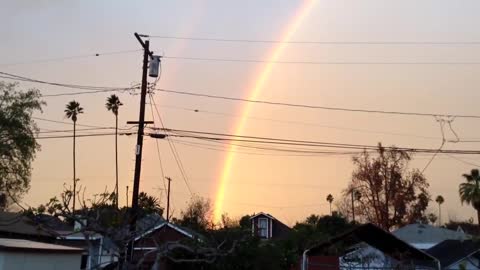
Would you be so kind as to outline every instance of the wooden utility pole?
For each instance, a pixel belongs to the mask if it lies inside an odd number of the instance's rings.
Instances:
[[[147,91],[147,76],[149,60],[149,56],[153,57],[152,53],[149,49],[149,40],[143,41],[138,33],[134,33],[135,36],[143,48],[144,50],[143,62],[142,77],[141,91],[140,98],[140,110],[138,124],[138,128],[136,150],[135,169],[133,187],[132,201],[131,205],[129,230],[132,237],[135,233],[136,229],[136,223],[138,216],[138,206],[139,188],[141,172],[142,155],[143,145],[143,140],[145,120],[145,106]],[[130,261],[132,260],[133,250],[133,240],[129,243],[127,253],[127,260]]]
[[[167,199],[167,207],[166,218],[168,224],[170,217],[170,197],[171,187],[171,183],[172,179],[170,177],[166,177],[166,178],[168,182]]]
[[[352,208],[352,223],[355,223],[355,216],[354,201],[354,190],[352,187],[351,194],[351,202],[352,206],[351,204]]]
[[[129,195],[129,187],[127,184],[126,189],[126,206],[128,209],[128,204],[129,198],[128,193]]]

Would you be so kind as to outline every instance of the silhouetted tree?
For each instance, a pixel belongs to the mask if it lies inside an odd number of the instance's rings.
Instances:
[[[441,218],[441,206],[444,202],[444,200],[443,196],[439,195],[438,195],[435,200],[437,203],[439,208],[438,215],[438,226],[440,226],[442,221]]]
[[[239,221],[239,224],[242,229],[251,229],[251,219],[250,221],[251,216],[249,215],[244,215],[246,216],[242,216]]]
[[[45,103],[40,100],[41,96],[40,92],[34,89],[23,91],[16,90],[17,84],[0,82],[0,193],[0,210],[4,210],[8,205],[9,201],[20,199],[23,194],[29,190],[31,177],[31,163],[40,147],[35,138],[35,133],[38,132],[38,127],[32,119],[32,114],[37,111],[41,111],[42,107]]]
[[[320,218],[320,216],[318,215],[312,214],[305,219],[305,223],[313,226],[316,226]]]
[[[408,165],[411,159],[410,155],[407,152],[395,147],[386,148],[379,144],[375,155],[366,151],[353,158],[353,162],[356,167],[352,175],[352,181],[344,193],[348,193],[352,189],[359,192],[358,202],[355,208],[355,214],[364,220],[375,224],[387,230],[394,226],[398,226],[411,223],[421,219],[425,219],[425,211],[428,206],[430,196],[427,190],[429,186],[426,179],[418,169],[409,170]]]
[[[212,227],[212,224],[210,220],[211,210],[211,204],[209,200],[197,196],[193,196],[185,210],[181,211],[179,219],[174,219],[174,222],[178,224],[189,228],[200,233],[205,231]]]
[[[330,194],[328,194],[326,198],[327,202],[329,203],[330,209],[330,215],[332,215],[332,203],[334,199],[332,195]]]
[[[159,199],[153,196],[151,196],[144,192],[140,192],[139,194],[139,198],[138,205],[141,210],[143,214],[151,214],[155,213],[161,216],[163,215],[164,210],[165,209],[161,207],[160,201]],[[115,204],[115,199],[114,202]]]
[[[76,195],[76,185],[78,180],[76,177],[76,125],[78,114],[82,114],[83,112],[83,108],[79,106],[81,105],[79,103],[74,100],[67,103],[66,108],[64,111],[66,117],[72,119],[73,123],[73,208],[72,208],[75,213]]]
[[[463,174],[463,177],[468,181],[465,183],[461,183],[459,186],[459,192],[461,203],[466,203],[473,206],[473,208],[477,211],[477,215],[479,226],[480,224],[480,175],[478,169],[472,169],[470,174]]]
[[[107,98],[107,101],[105,105],[107,109],[107,110],[112,111],[115,117],[115,154],[116,174],[115,189],[114,191],[116,196],[114,204],[118,209],[118,200],[119,196],[118,183],[118,117],[119,109],[123,104],[121,103],[119,97],[114,94],[111,95],[111,96]]]

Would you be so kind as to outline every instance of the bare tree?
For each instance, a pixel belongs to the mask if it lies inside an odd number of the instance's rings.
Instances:
[[[394,226],[398,226],[414,222],[425,217],[425,211],[430,200],[430,196],[427,190],[428,186],[427,180],[420,171],[416,169],[410,170],[408,166],[411,159],[410,155],[406,151],[393,147],[386,149],[380,143],[376,152],[377,154],[365,151],[361,154],[353,158],[353,162],[356,167],[352,175],[352,181],[344,193],[354,190],[359,192],[357,207],[355,207],[355,213],[366,220],[375,224],[387,230]]]

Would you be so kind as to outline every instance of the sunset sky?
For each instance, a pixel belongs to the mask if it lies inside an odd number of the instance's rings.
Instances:
[[[289,103],[360,109],[446,114],[462,114],[479,115],[480,86],[480,22],[478,1],[409,0],[399,1],[368,0],[360,1],[278,1],[70,1],[27,0],[21,1],[4,1],[0,10],[0,71],[52,82],[99,86],[128,87],[141,81],[142,52],[133,32],[156,36],[248,40],[313,41],[326,43],[282,43],[230,42],[150,38],[151,48],[156,54],[163,55],[161,77],[157,87],[172,90]],[[221,211],[235,217],[261,211],[270,213],[287,224],[292,224],[312,213],[328,214],[327,193],[339,199],[352,174],[351,156],[303,156],[230,148],[226,145],[213,147],[206,142],[185,138],[176,138],[175,144],[193,193],[212,200],[214,206],[221,185],[223,196]],[[166,127],[179,129],[255,136],[369,145],[382,144],[420,148],[438,148],[443,140],[439,126],[434,117],[417,117],[330,111],[267,105],[155,92],[154,98]],[[35,206],[60,193],[64,184],[72,182],[72,138],[40,140],[41,148],[33,165],[31,188],[24,200],[25,204]],[[461,175],[480,165],[480,156],[456,156],[438,155],[426,170],[432,197],[443,195],[445,199],[443,219],[465,219],[473,216],[473,208],[459,204],[458,186],[463,180]],[[86,190],[86,197],[113,188],[115,179],[114,137],[81,137],[77,141],[77,174]],[[105,109],[105,101],[111,92],[72,96],[44,97],[47,104],[43,113],[34,116],[57,121],[72,122],[64,117],[64,105],[72,99],[80,102],[86,113],[79,116],[78,124],[114,127],[114,115]],[[141,190],[166,200],[155,140],[145,137]],[[166,140],[158,140],[165,175],[172,177],[172,201],[175,214],[179,214],[191,196]],[[120,136],[119,141],[120,183],[120,203],[125,205],[125,188],[133,185],[134,153],[136,136]],[[127,129],[126,120],[138,120],[139,96],[118,92],[124,106],[119,110],[120,126]],[[452,123],[453,130],[464,140],[480,139],[480,120],[457,118]],[[21,83],[20,88],[36,87],[45,95],[79,91],[55,86]],[[41,131],[72,129],[72,125],[41,121],[37,121]],[[443,149],[480,149],[480,143],[447,142]],[[411,168],[424,169],[431,155],[416,155]],[[212,59],[260,60],[265,62],[216,61]],[[268,64],[272,61],[308,62],[312,63]],[[455,140],[453,132],[446,128],[446,139]],[[147,103],[146,119],[152,120],[151,108]],[[178,59],[178,57],[211,59],[207,60]],[[436,204],[432,202],[430,211],[436,211]],[[53,136],[57,133],[44,133],[39,136]]]

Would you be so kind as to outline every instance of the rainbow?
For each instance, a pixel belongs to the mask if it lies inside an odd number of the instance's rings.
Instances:
[[[312,9],[314,4],[314,0],[306,0],[298,9],[288,25],[280,41],[272,50],[268,62],[258,76],[253,86],[249,91],[248,99],[256,100],[263,90],[266,83],[270,77],[274,62],[278,61],[278,60],[286,48],[288,42],[300,26]],[[223,211],[226,188],[230,178],[233,164],[235,159],[236,145],[230,145],[223,164],[224,164],[220,174],[217,192],[216,192],[213,217],[215,223],[220,222]],[[242,134],[251,110],[251,104],[247,103],[243,109],[241,114],[242,116],[236,124],[234,128],[234,134],[238,135]]]

